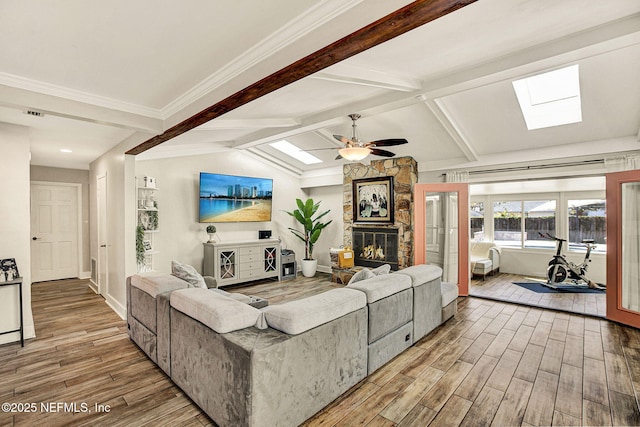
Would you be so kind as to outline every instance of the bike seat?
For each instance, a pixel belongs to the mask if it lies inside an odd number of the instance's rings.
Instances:
[[[596,241],[593,239],[584,239],[583,238],[582,243],[592,244]]]

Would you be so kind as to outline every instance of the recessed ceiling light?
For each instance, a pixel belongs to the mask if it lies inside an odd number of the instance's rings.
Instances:
[[[320,159],[292,144],[285,140],[282,140],[277,142],[269,144],[274,148],[289,156],[294,158],[306,164],[312,164],[323,163]]]
[[[521,109],[528,129],[530,130],[580,122],[582,121],[579,76],[579,67],[577,64],[568,67],[530,77],[512,82]]]
[[[64,148],[65,149],[60,149],[60,152],[67,153],[72,153],[72,150]]]

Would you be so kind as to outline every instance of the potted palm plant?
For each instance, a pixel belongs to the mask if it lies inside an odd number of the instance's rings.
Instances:
[[[309,198],[304,202],[300,199],[296,199],[298,208],[292,212],[284,211],[288,214],[296,219],[303,227],[303,231],[289,227],[289,230],[305,244],[305,256],[302,262],[302,274],[306,277],[311,277],[315,275],[317,268],[317,259],[313,259],[313,249],[323,229],[330,224],[332,220],[324,223],[319,220],[331,211],[327,210],[314,217],[319,208],[320,202],[314,203],[313,199]]]

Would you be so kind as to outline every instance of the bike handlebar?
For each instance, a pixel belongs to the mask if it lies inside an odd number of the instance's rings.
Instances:
[[[546,233],[538,232],[538,233],[541,237],[558,241],[561,241],[566,242],[566,240],[564,239],[559,238],[548,233]]]
[[[562,239],[547,233],[538,232],[539,235],[544,238],[559,241],[564,242],[568,241],[566,239]],[[593,241],[589,242],[582,242],[582,246],[588,247],[595,248],[596,246]]]

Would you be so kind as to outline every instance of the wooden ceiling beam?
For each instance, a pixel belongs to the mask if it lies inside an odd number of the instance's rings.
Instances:
[[[303,58],[258,81],[177,124],[160,134],[127,151],[126,154],[139,154],[254,100],[375,46],[385,42],[472,3],[478,0],[418,0]]]

